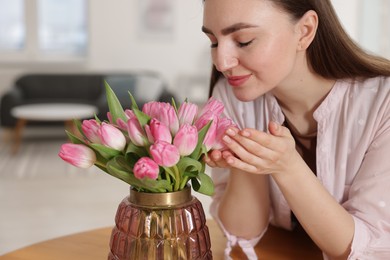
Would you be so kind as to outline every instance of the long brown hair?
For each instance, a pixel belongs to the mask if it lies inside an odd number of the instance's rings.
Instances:
[[[381,75],[386,76],[390,76],[390,61],[381,57],[367,53],[350,38],[343,28],[330,1],[331,0],[268,0],[289,13],[293,19],[298,20],[309,10],[314,10],[317,14],[319,18],[319,23],[316,35],[313,41],[307,50],[308,63],[313,71],[322,77],[332,79],[355,78],[368,78]],[[215,84],[222,75],[213,65],[211,74],[209,95],[211,95]]]

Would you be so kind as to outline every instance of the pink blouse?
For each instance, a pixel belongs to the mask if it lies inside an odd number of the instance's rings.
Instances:
[[[314,117],[318,124],[317,143],[317,178],[329,192],[353,217],[355,225],[355,231],[349,259],[390,259],[390,82],[390,77],[376,77],[365,81],[343,80],[337,81],[330,93],[314,113]],[[272,120],[282,124],[284,120],[284,116],[274,96],[268,93],[251,102],[242,102],[236,99],[226,80],[222,79],[216,85],[213,95],[224,103],[225,107],[224,114],[238,124],[239,128],[253,128],[267,132],[268,121]],[[265,231],[258,237],[248,240],[241,239],[230,234],[224,228],[217,215],[217,209],[229,177],[228,169],[214,168],[212,174],[216,190],[210,209],[212,216],[217,220],[228,239],[228,243],[225,252],[225,258],[230,259],[229,254],[232,246],[238,243],[250,259],[257,259],[253,248],[261,238]],[[271,207],[270,224],[292,230],[289,206],[275,182],[270,178],[271,187],[270,191]],[[324,253],[324,260],[328,258]]]

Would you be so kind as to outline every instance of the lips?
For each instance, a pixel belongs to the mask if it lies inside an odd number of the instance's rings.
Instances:
[[[249,75],[237,76],[233,76],[227,77],[227,79],[230,85],[233,86],[237,87],[242,85],[243,84],[250,78],[251,74],[247,74]]]

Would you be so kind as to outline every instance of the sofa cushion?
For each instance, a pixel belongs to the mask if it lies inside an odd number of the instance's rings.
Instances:
[[[83,75],[65,74],[57,75],[48,74],[42,75],[37,74],[33,75],[27,75],[20,78],[16,83],[17,87],[21,89],[25,99],[75,99],[96,100],[102,93],[103,89],[102,80],[102,76],[98,75]]]

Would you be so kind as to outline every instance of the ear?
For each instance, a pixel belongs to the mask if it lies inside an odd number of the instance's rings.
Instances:
[[[305,50],[309,47],[315,36],[317,31],[318,23],[318,16],[316,12],[312,10],[309,10],[301,17],[297,24],[298,27],[297,30],[299,34],[298,50],[300,51]]]

